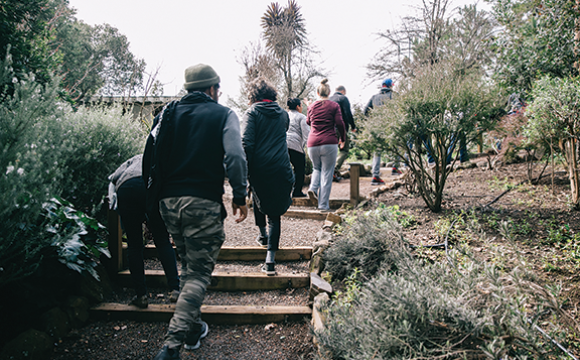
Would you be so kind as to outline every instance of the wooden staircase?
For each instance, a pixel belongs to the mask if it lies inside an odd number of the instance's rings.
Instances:
[[[311,306],[253,305],[203,305],[201,309],[203,321],[216,324],[240,324],[267,323],[285,321],[296,321],[312,315]],[[254,273],[230,271],[219,271],[216,265],[208,291],[240,292],[261,291],[279,291],[283,289],[307,288],[311,286],[311,275],[307,272],[280,273],[274,276],[267,276],[259,271]],[[93,319],[108,320],[126,320],[155,322],[159,321],[166,322],[172,317],[175,308],[175,304],[149,304],[148,309],[140,309],[136,307],[118,303],[102,303],[90,309],[90,315]],[[111,258],[109,272],[120,286],[131,287],[129,270],[124,270],[123,260],[126,249],[122,242],[122,233],[118,214],[114,211],[109,211],[108,222],[110,236],[109,247]],[[242,262],[263,261],[266,256],[266,249],[261,247],[222,247],[217,262]],[[311,208],[312,205],[307,198],[294,199],[293,205],[284,216],[316,220],[326,220],[327,214]],[[291,248],[281,248],[276,254],[276,264],[287,262],[309,262],[312,256],[312,247],[295,247]],[[330,200],[330,208],[337,209],[349,201],[354,207],[361,199],[359,189],[360,164],[350,164],[350,200]],[[146,280],[148,287],[166,287],[166,280],[162,270],[146,270]],[[157,256],[155,247],[150,245],[144,249],[144,259],[153,258]]]
[[[202,305],[201,310],[204,321],[217,324],[240,324],[267,323],[283,321],[296,321],[311,315],[312,311],[309,306],[239,305]],[[267,291],[294,288],[306,288],[310,286],[310,274],[304,273],[278,274],[274,276],[268,276],[262,273],[232,272],[214,271],[208,291]],[[102,303],[90,309],[91,318],[105,320],[128,320],[152,322],[157,321],[169,321],[175,309],[175,304],[149,304],[148,309],[140,309],[126,304],[112,303]],[[264,261],[266,254],[266,249],[259,247],[224,247],[220,252],[218,263],[225,261]],[[277,253],[277,263],[289,261],[309,261],[312,255],[312,247],[297,247],[293,248],[282,248]],[[149,287],[166,287],[166,279],[163,270],[145,270],[146,280]],[[132,287],[129,270],[118,270],[116,278],[117,285],[124,287]],[[147,246],[144,253],[146,258],[155,256],[155,247]],[[120,249],[126,250],[124,246]],[[122,252],[119,256],[123,257]]]

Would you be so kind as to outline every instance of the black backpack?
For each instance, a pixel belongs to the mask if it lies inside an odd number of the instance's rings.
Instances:
[[[172,101],[163,108],[161,112],[154,120],[153,126],[146,145],[143,158],[143,177],[146,187],[146,209],[147,213],[158,212],[159,198],[163,182],[163,159],[168,150],[167,144],[171,144],[171,131],[173,124],[172,120],[178,101]]]

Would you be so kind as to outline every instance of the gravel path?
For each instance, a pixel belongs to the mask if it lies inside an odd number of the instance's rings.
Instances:
[[[292,323],[261,325],[210,325],[210,331],[199,349],[192,352],[181,351],[181,360],[227,360],[231,359],[244,360],[269,359],[267,360],[313,359],[315,351],[310,333],[310,326],[308,321]],[[137,360],[152,359],[162,346],[164,336],[167,329],[167,323],[142,323],[122,321],[113,322],[94,322],[78,331],[73,331],[55,347],[51,360]]]

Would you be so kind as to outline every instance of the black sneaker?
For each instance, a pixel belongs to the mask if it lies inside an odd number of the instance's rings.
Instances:
[[[265,273],[268,276],[273,276],[276,274],[275,267],[275,263],[267,263],[262,266],[261,271]]]
[[[402,174],[401,170],[397,169],[399,168],[393,167],[392,170],[392,176],[397,176]]]
[[[200,333],[195,333],[187,332],[184,347],[187,350],[195,350],[199,348],[200,346],[200,340],[206,337],[209,331],[209,328],[207,323],[203,321],[201,323],[202,327],[201,328]]]
[[[153,360],[178,360],[180,359],[179,350],[175,349],[170,349],[166,344],[159,352],[155,357]]]
[[[148,307],[148,299],[147,295],[144,295],[140,296],[136,296],[130,301],[129,305],[132,305],[142,309],[144,309]]]
[[[257,242],[259,246],[263,247],[267,247],[268,243],[268,237],[264,237],[260,235],[258,235],[255,241]]]
[[[300,198],[307,197],[307,195],[301,192],[299,193],[293,194],[292,197],[295,198]]]
[[[334,174],[333,177],[333,182],[338,182],[343,179],[341,178],[343,177],[338,176],[340,175]]]

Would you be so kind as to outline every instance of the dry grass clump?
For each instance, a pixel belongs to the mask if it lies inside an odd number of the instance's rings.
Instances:
[[[326,317],[325,329],[315,333],[320,345],[319,359],[542,359],[569,358],[551,340],[541,333],[540,328],[556,341],[565,346],[568,317],[561,309],[557,299],[560,290],[539,285],[523,263],[513,258],[503,262],[511,264],[509,268],[497,266],[477,259],[465,248],[451,250],[449,256],[450,262],[430,263],[414,257],[397,235],[383,238],[388,248],[387,264],[378,263],[378,274],[368,281],[363,282],[351,275],[347,280],[346,290],[327,303],[322,310]],[[382,228],[392,225],[392,221],[375,215],[355,220],[369,230],[367,235],[354,223],[334,245],[334,250],[353,247],[341,243],[349,244],[356,234],[362,244],[375,244],[379,235],[396,234],[397,228],[393,227],[390,233]],[[351,253],[343,255],[346,263]],[[358,259],[368,258],[358,253]],[[369,249],[375,258],[374,249]],[[497,252],[496,257],[504,256]],[[336,252],[333,257],[340,258]],[[361,244],[358,249],[364,251]]]
[[[399,225],[387,207],[381,206],[365,212],[355,212],[346,218],[344,225],[332,246],[325,251],[324,256],[325,270],[332,274],[332,280],[344,280],[356,269],[364,279],[369,279],[382,269],[395,270],[395,265],[398,261],[397,257],[403,256],[403,253],[393,248],[393,244],[397,244],[397,248],[401,248],[404,241]]]

